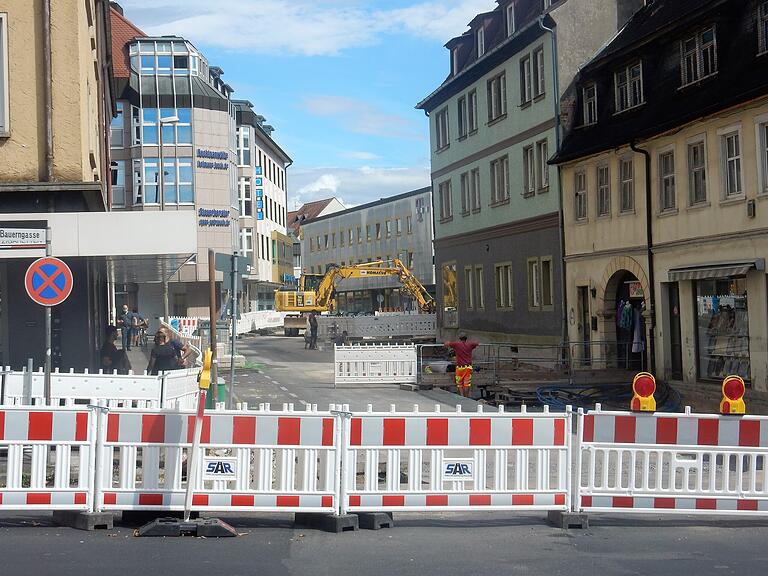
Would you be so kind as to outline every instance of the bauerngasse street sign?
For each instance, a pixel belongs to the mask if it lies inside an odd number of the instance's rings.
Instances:
[[[47,223],[43,221],[5,221],[0,223],[0,258],[13,258],[36,257],[45,255],[46,243],[46,233]]]

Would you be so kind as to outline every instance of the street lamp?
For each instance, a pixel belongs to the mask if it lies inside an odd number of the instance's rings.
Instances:
[[[165,209],[164,174],[165,173],[163,160],[164,156],[163,133],[164,126],[173,126],[178,124],[179,120],[178,116],[170,116],[168,117],[160,118],[159,143],[159,184],[160,204],[161,210]],[[170,322],[169,316],[168,280],[164,275],[163,280],[163,295],[164,317],[166,322]]]

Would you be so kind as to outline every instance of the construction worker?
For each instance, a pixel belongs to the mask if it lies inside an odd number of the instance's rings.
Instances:
[[[459,333],[459,340],[445,343],[445,345],[454,350],[456,359],[455,375],[455,379],[459,394],[464,397],[469,397],[473,370],[472,361],[473,350],[478,346],[478,342],[468,341],[466,333]]]

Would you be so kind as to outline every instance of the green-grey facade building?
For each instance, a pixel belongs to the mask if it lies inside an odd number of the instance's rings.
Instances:
[[[469,24],[469,30],[445,44],[450,53],[450,72],[443,84],[416,106],[430,116],[431,166],[433,201],[435,267],[440,337],[451,337],[461,329],[484,341],[556,344],[562,340],[566,321],[563,317],[561,195],[557,170],[546,163],[559,147],[560,99],[579,68],[606,43],[641,4],[643,0],[499,0],[493,10],[477,15]]]

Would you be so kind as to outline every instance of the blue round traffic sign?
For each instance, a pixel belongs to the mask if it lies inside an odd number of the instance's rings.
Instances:
[[[44,306],[55,306],[66,300],[73,288],[73,275],[67,264],[61,260],[51,257],[45,257],[34,261],[29,267],[25,275],[25,287],[28,294],[33,301]]]

